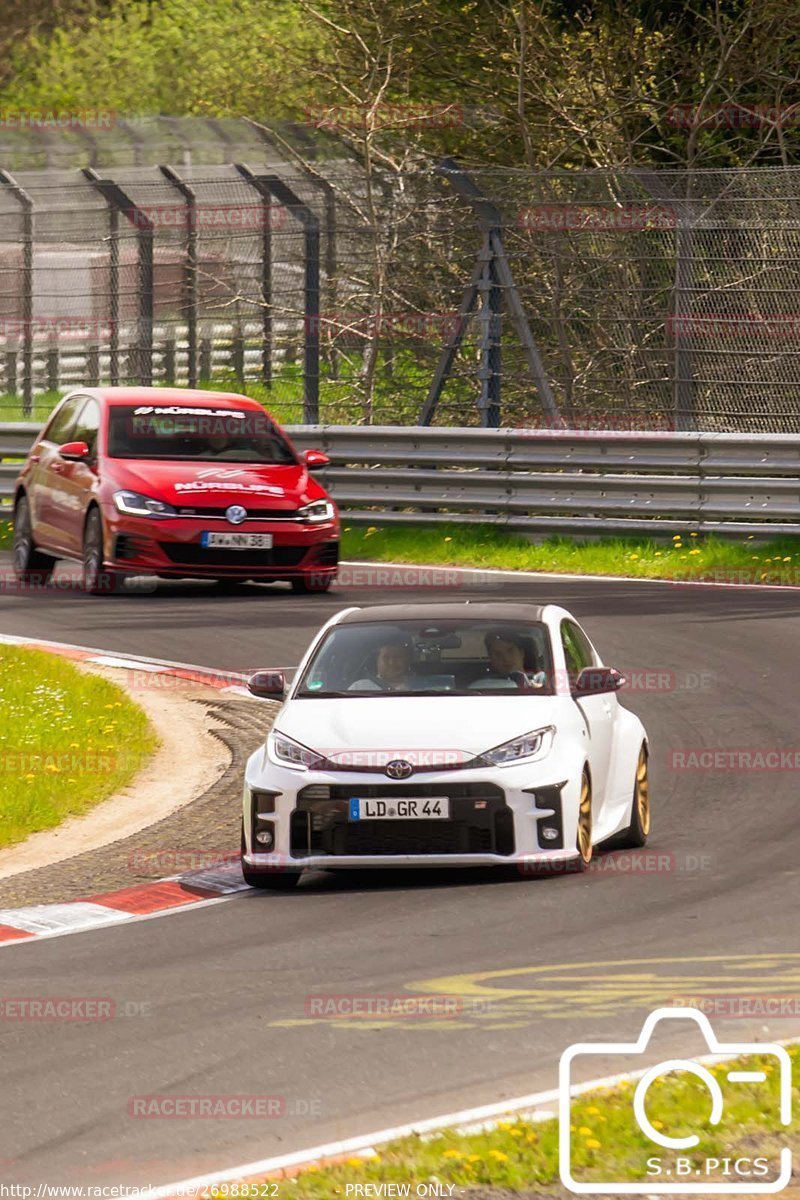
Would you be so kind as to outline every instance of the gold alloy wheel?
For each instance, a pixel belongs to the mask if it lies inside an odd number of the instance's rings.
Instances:
[[[635,792],[635,803],[641,832],[645,837],[650,833],[651,817],[649,790],[648,759],[646,750],[642,746],[637,765]]]
[[[578,821],[577,846],[582,862],[587,865],[591,860],[593,852],[592,839],[592,812],[591,787],[588,774],[584,771],[582,779]]]

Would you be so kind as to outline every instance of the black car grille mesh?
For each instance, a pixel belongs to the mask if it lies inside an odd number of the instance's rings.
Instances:
[[[254,567],[288,567],[298,565],[307,553],[307,546],[278,546],[266,551],[252,550],[241,551],[202,547],[199,543],[160,542],[161,548],[173,564],[182,566],[225,567],[240,567],[244,570]]]
[[[411,855],[484,854],[511,855],[515,851],[513,817],[501,789],[486,782],[454,785],[337,785],[329,788],[329,798],[320,798],[318,786],[300,791],[290,825],[291,854],[295,857],[314,855]],[[349,821],[349,800],[355,796],[364,799],[385,799],[446,796],[450,799],[450,819],[368,820]]]

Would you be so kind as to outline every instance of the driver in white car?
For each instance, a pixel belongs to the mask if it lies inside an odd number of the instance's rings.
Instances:
[[[497,630],[486,634],[485,641],[489,662],[487,674],[472,682],[469,687],[508,687],[514,685],[522,690],[533,690],[543,687],[546,682],[546,676],[536,659],[536,652],[529,638],[511,631]]]
[[[361,678],[350,684],[348,690],[358,690],[403,691],[414,690],[415,682],[410,672],[412,656],[412,645],[399,633],[396,638],[388,639],[379,646],[377,653],[375,675]]]

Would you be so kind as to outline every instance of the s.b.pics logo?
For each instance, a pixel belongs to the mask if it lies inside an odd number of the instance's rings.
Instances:
[[[647,1018],[636,1043],[582,1043],[570,1046],[561,1058],[559,1073],[559,1167],[562,1184],[574,1193],[592,1195],[657,1194],[766,1194],[780,1192],[792,1179],[792,1156],[789,1148],[761,1153],[742,1137],[735,1113],[742,1099],[752,1099],[755,1088],[761,1113],[774,1113],[773,1129],[791,1124],[791,1060],[785,1048],[771,1043],[719,1043],[706,1016],[692,1008],[659,1008]],[[618,1090],[612,1103],[605,1104],[602,1094],[590,1097],[591,1105],[582,1107],[577,1095],[585,1091],[574,1084],[576,1061],[588,1058],[591,1075],[591,1056],[619,1058],[619,1070],[629,1072],[620,1090],[627,1101],[620,1107]],[[645,1055],[656,1025],[663,1020],[672,1034],[700,1031],[710,1051],[699,1060],[686,1057],[665,1059],[647,1070],[637,1070],[636,1056]],[[603,1146],[608,1141],[625,1146],[625,1171],[604,1170]],[[667,1084],[677,1073],[682,1073],[680,1102]],[[744,1064],[732,1060],[747,1056]]]

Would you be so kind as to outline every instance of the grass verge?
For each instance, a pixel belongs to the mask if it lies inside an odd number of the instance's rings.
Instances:
[[[342,1164],[305,1171],[292,1181],[290,1193],[294,1200],[328,1200],[336,1196],[431,1194],[433,1184],[440,1185],[440,1194],[474,1198],[565,1194],[559,1182],[558,1123],[553,1119],[545,1121],[505,1120],[489,1131],[465,1135],[449,1129],[431,1138],[409,1137],[380,1148],[376,1158],[353,1158]],[[684,1172],[695,1184],[699,1177],[709,1182],[731,1181],[733,1166],[708,1170],[705,1160],[751,1159],[752,1183],[760,1180],[752,1159],[768,1158],[772,1178],[781,1146],[800,1147],[800,1134],[782,1129],[778,1117],[779,1064],[765,1056],[739,1060],[737,1069],[766,1071],[766,1083],[729,1083],[725,1077],[734,1064],[728,1063],[711,1068],[725,1096],[724,1116],[717,1127],[709,1124],[709,1091],[696,1076],[677,1072],[657,1080],[647,1092],[647,1112],[656,1129],[662,1128],[668,1137],[700,1136],[699,1148],[679,1152],[691,1166]],[[617,1087],[582,1095],[573,1102],[571,1129],[572,1176],[581,1181],[641,1181],[656,1178],[651,1163],[658,1159],[664,1182],[668,1167],[676,1177],[676,1155],[648,1140],[636,1125],[632,1108],[634,1085],[630,1080]],[[796,1073],[800,1051],[795,1046],[789,1050]],[[395,1184],[394,1190],[376,1190],[375,1184]],[[416,1191],[420,1184],[429,1185],[426,1193]],[[749,1182],[741,1174],[733,1179]]]
[[[33,832],[55,827],[68,817],[80,815],[130,782],[159,744],[145,713],[116,685],[98,676],[82,672],[72,662],[35,650],[0,646],[0,844],[0,848],[19,842]]]
[[[582,574],[617,575],[656,579],[800,585],[800,538],[785,537],[765,542],[750,537],[729,540],[687,532],[662,541],[637,538],[604,538],[590,541],[551,536],[537,545],[488,525],[467,528],[455,523],[433,529],[410,526],[357,528],[344,526],[341,556],[347,560],[420,563],[437,565]]]

